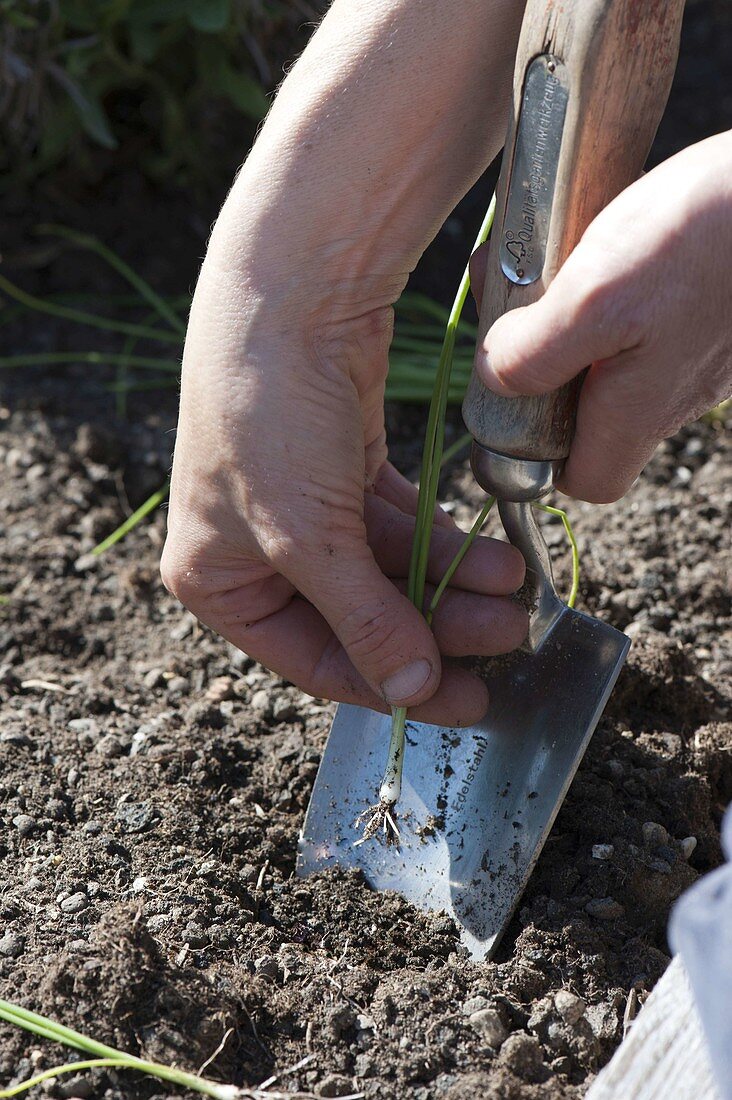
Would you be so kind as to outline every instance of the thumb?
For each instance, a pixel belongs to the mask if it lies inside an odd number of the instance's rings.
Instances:
[[[606,266],[593,248],[582,241],[566,262],[542,298],[533,304],[510,311],[496,320],[476,352],[476,370],[486,386],[501,396],[537,395],[553,391],[573,378],[590,364],[612,358],[636,343],[627,324],[628,312],[623,310],[622,282],[597,276],[596,272]]]
[[[328,546],[327,574],[293,581],[327,620],[356,669],[376,692],[391,706],[410,706],[427,700],[434,694],[440,684],[441,666],[439,651],[433,635],[422,615],[382,572],[367,545],[364,532],[363,543],[352,538],[342,542],[331,541]]]

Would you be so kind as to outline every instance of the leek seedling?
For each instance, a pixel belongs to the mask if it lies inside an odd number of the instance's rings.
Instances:
[[[423,611],[427,568],[442,460],[446,413],[456,337],[462,312],[470,286],[469,267],[466,265],[452,308],[448,316],[431,399],[422,461],[417,510],[409,572],[408,597],[419,610]],[[363,842],[382,832],[389,843],[398,843],[399,835],[395,817],[395,807],[400,797],[406,737],[406,708],[393,708],[391,734],[386,767],[377,804],[360,816],[357,823],[364,825]],[[496,199],[494,194],[481,226],[473,250],[487,240],[495,213]],[[463,557],[480,528],[477,521],[466,540],[471,540],[459,553]]]
[[[424,598],[427,568],[440,473],[444,464],[470,442],[470,434],[461,435],[443,454],[446,406],[450,392],[456,334],[461,323],[460,318],[470,285],[469,266],[466,266],[451,310],[448,316],[434,386],[423,453],[417,512],[409,574],[408,595],[416,607],[423,611],[430,626],[437,606],[456,570],[483,526],[495,501],[494,496],[488,499],[439,584],[428,608],[424,612]],[[359,817],[356,824],[364,826],[363,836],[358,845],[382,832],[387,843],[399,843],[399,832],[395,807],[401,795],[406,738],[407,708],[393,708],[390,740],[385,771],[379,791],[378,802]],[[567,515],[560,509],[537,503],[536,507],[561,518],[571,545],[573,578],[567,606],[574,607],[579,583],[579,561],[577,544]],[[478,234],[473,251],[487,239],[494,219],[496,199],[494,195]]]

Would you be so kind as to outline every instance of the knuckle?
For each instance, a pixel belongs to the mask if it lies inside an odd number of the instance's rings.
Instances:
[[[291,575],[297,564],[302,559],[312,553],[313,548],[312,541],[305,530],[300,534],[283,531],[272,533],[265,538],[259,537],[266,560],[275,571],[285,576]]]
[[[607,335],[608,345],[615,347],[619,350],[637,347],[646,341],[649,324],[647,295],[636,293],[633,280],[625,269],[612,270],[612,266],[598,262],[596,250],[591,255],[584,249],[573,265],[572,276],[575,287],[572,303],[567,310],[569,325],[587,329],[595,335]]]
[[[204,597],[202,582],[205,570],[203,562],[197,554],[183,556],[175,544],[168,538],[164,548],[160,564],[160,575],[163,584],[168,591],[186,607],[195,612],[202,604]]]
[[[401,633],[399,625],[386,602],[378,599],[368,600],[351,610],[336,626],[336,631],[352,659],[384,669],[391,666],[395,657],[400,655],[400,641]]]

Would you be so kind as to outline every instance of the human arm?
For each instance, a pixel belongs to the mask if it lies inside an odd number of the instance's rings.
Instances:
[[[416,716],[456,724],[477,720],[488,703],[483,683],[460,668],[442,669],[440,654],[498,653],[518,645],[526,629],[525,613],[506,596],[522,582],[523,562],[507,545],[481,539],[468,553],[434,619],[435,637],[404,595],[416,493],[387,462],[382,400],[394,303],[429,239],[502,145],[515,47],[523,5],[517,0],[348,0],[336,0],[281,91],[216,223],[195,295],[185,349],[180,417],[173,470],[168,537],[161,566],[165,583],[198,617],[251,655],[312,693],[384,708],[391,704],[425,704]],[[462,539],[444,515],[437,520],[431,578],[436,583]]]

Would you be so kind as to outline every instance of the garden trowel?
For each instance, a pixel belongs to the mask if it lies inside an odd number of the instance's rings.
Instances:
[[[532,608],[528,641],[516,652],[483,663],[491,703],[483,721],[468,729],[436,727],[408,721],[398,846],[364,839],[359,820],[373,805],[385,768],[392,719],[351,705],[339,705],[326,745],[300,841],[298,872],[305,875],[333,865],[360,868],[373,888],[396,890],[422,910],[444,911],[454,918],[473,957],[490,957],[520,897],[625,660],[629,639],[610,625],[566,607],[555,591],[548,551],[535,519],[533,504],[551,490],[570,448],[581,378],[548,396],[505,399],[487,391],[474,371],[463,407],[464,420],[474,438],[471,465],[479,485],[497,498],[506,536],[525,555]],[[480,320],[481,339],[499,314],[538,299],[597,213],[640,175],[667,99],[678,50],[683,0],[528,0],[520,38],[507,143],[505,147]],[[632,232],[617,247],[633,248]]]

